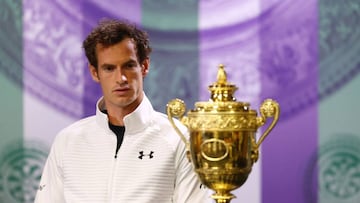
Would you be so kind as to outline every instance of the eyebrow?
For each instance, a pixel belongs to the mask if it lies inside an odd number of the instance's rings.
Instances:
[[[115,67],[117,66],[113,64],[109,64],[105,63],[106,64],[103,64],[99,67],[102,68]]]
[[[123,64],[123,65],[131,63],[137,63],[137,61],[132,59],[130,59],[124,63]]]
[[[137,63],[137,61],[132,59],[129,59],[129,60],[125,62],[122,64],[121,65],[121,66],[132,63]],[[117,65],[113,64],[110,64],[106,63],[104,64],[103,64],[99,67],[103,68],[108,67],[113,67]]]

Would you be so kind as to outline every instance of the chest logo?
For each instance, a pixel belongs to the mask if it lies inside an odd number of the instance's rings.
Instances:
[[[146,156],[147,158],[148,156],[150,160],[151,159],[155,156],[153,156],[154,152],[152,151],[151,150],[149,154],[145,154],[144,151],[140,151],[139,154],[138,158],[140,159],[144,159],[142,158]]]

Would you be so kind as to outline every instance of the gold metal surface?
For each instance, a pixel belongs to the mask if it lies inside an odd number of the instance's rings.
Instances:
[[[216,192],[211,196],[218,203],[229,203],[235,196],[230,192],[243,185],[246,181],[254,163],[258,160],[260,145],[274,127],[279,119],[280,108],[277,102],[268,98],[260,105],[260,116],[258,116],[256,111],[251,109],[249,103],[235,101],[237,100],[232,96],[237,89],[236,86],[227,82],[227,76],[223,65],[219,65],[217,77],[217,81],[209,86],[209,90],[211,94],[209,102],[196,102],[193,110],[188,111],[186,116],[186,105],[182,100],[178,99],[171,100],[167,105],[167,114],[170,122],[187,147],[189,158],[193,163],[195,170],[203,184]],[[189,130],[190,134],[190,138],[188,141],[175,124],[172,118],[178,118]],[[265,124],[268,118],[273,118],[270,124],[257,141],[256,134],[257,129]]]

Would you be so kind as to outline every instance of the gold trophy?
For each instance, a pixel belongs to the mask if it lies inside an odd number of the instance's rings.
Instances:
[[[228,203],[235,197],[231,192],[244,184],[248,177],[252,169],[252,165],[258,160],[259,152],[259,146],[274,127],[278,120],[280,111],[278,103],[270,99],[266,99],[262,104],[260,108],[260,114],[259,118],[256,111],[251,109],[249,103],[241,102],[237,102],[233,95],[237,88],[236,86],[227,82],[227,76],[223,65],[219,65],[216,82],[209,86],[211,97],[208,102],[195,102],[195,109],[190,110],[185,117],[186,108],[185,103],[179,99],[171,100],[167,105],[167,113],[169,120],[174,128],[186,145],[189,159],[193,162],[195,170],[203,184],[216,192],[211,197],[218,203]],[[173,117],[177,117],[189,130],[190,134],[189,142],[174,123]],[[264,125],[269,117],[273,117],[270,124],[257,141],[256,134],[258,128]]]

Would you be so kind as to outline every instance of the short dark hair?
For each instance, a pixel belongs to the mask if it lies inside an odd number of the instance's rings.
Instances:
[[[90,64],[97,69],[98,63],[96,52],[96,47],[98,43],[106,47],[114,45],[126,38],[130,38],[134,40],[136,48],[138,61],[141,63],[148,58],[151,52],[151,48],[149,42],[148,34],[144,31],[137,28],[136,25],[124,20],[124,21],[113,19],[104,19],[99,22],[98,26],[93,29],[83,42],[83,47],[85,51],[85,54]]]

